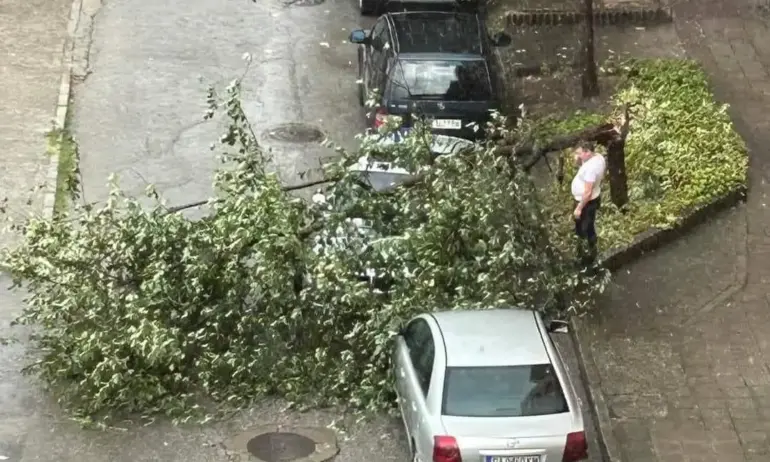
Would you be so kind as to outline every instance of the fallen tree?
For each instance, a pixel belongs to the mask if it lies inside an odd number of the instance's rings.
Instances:
[[[217,197],[209,201],[211,212],[205,219],[191,220],[162,204],[151,187],[154,205],[148,206],[114,188],[106,204],[80,205],[51,220],[31,219],[19,247],[3,252],[3,262],[17,284],[26,290],[26,308],[17,323],[36,325],[34,371],[56,392],[60,402],[79,418],[118,418],[128,413],[159,414],[181,419],[201,416],[200,396],[231,409],[267,395],[278,395],[296,404],[350,406],[361,412],[387,409],[394,403],[388,372],[392,334],[409,318],[423,311],[524,306],[560,318],[586,310],[594,293],[602,288],[607,274],[588,275],[577,270],[569,253],[561,253],[553,244],[538,194],[528,174],[493,147],[478,146],[462,155],[444,157],[422,170],[414,184],[383,196],[364,188],[347,167],[380,147],[364,143],[359,153],[342,153],[341,161],[328,167],[327,204],[310,204],[287,193],[276,175],[268,172],[269,157],[259,146],[240,105],[240,81],[235,81],[223,98],[211,96],[209,113],[222,112],[230,120],[220,146],[225,165],[214,175]],[[417,171],[432,158],[417,128],[415,136],[386,148],[393,161]],[[356,276],[371,268],[391,281],[387,294],[380,293]],[[377,240],[376,249],[350,221],[350,216],[366,217]],[[605,137],[603,128],[583,136]],[[566,146],[567,140],[557,140],[550,147]],[[544,147],[531,150],[539,159]]]
[[[624,142],[628,132],[628,117],[620,128],[611,123],[605,123],[595,126],[586,128],[568,135],[556,137],[545,143],[539,144],[532,142],[521,145],[512,143],[502,145],[494,147],[494,153],[510,161],[518,161],[522,159],[528,159],[524,162],[519,163],[524,172],[528,172],[541,161],[547,161],[548,154],[565,150],[577,146],[578,142],[585,141],[593,142],[608,147],[614,144],[613,154],[624,146],[618,142]],[[340,180],[343,176],[336,176],[293,185],[282,186],[282,191],[289,192],[329,185]],[[169,212],[173,213],[187,209],[202,206],[211,202],[207,199],[170,207]],[[413,178],[401,184],[400,187],[410,187],[424,179],[424,174],[416,174]],[[615,171],[621,171],[615,159],[623,159],[613,155],[610,170]],[[622,177],[615,176],[616,180],[610,183],[619,189],[623,183]],[[621,178],[621,184],[616,178]]]

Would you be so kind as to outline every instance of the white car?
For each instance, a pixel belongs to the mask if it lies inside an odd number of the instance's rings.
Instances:
[[[423,314],[411,320],[400,332],[394,348],[393,366],[398,402],[414,461],[419,462],[575,462],[587,459],[587,445],[582,416],[574,388],[558,353],[549,336],[549,331],[565,324],[557,321],[547,329],[539,313],[520,309],[496,309],[475,311],[452,311]]]

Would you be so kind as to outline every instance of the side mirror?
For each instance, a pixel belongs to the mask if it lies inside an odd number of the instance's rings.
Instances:
[[[491,38],[493,45],[497,47],[504,47],[510,45],[512,41],[512,37],[504,32],[496,32]]]
[[[567,321],[557,320],[553,320],[549,322],[547,330],[551,333],[569,333],[569,324]]]
[[[358,30],[354,30],[350,33],[349,38],[349,42],[356,44],[369,44],[369,38],[365,30],[359,29]]]

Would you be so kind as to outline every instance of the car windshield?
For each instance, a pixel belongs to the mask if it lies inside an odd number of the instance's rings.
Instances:
[[[558,379],[550,363],[537,365],[482,367],[447,367],[443,404],[443,415],[463,417],[519,417],[558,414],[568,412],[568,406]]]
[[[410,99],[433,98],[449,101],[488,101],[492,99],[492,92],[489,75],[485,61],[481,60],[462,61],[458,60],[409,60],[401,60],[394,68],[392,91],[391,95],[393,99]]]

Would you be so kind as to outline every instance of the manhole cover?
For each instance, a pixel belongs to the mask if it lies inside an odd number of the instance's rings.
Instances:
[[[286,462],[296,460],[310,455],[315,452],[316,446],[314,441],[304,436],[295,433],[273,432],[260,434],[247,442],[247,451],[252,455],[266,462]]]
[[[265,137],[279,141],[294,142],[315,142],[322,141],[325,137],[324,133],[318,128],[308,125],[300,123],[287,123],[268,129],[264,134]]]

